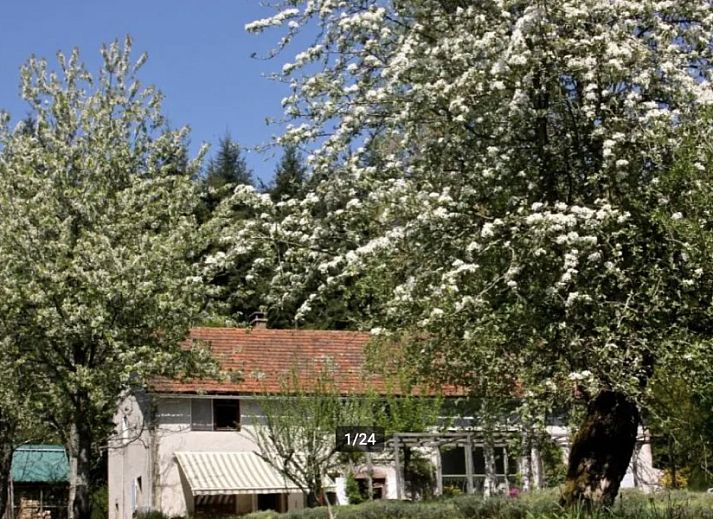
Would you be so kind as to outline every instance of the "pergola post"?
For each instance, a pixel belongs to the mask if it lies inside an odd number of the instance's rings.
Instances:
[[[399,451],[399,437],[395,435],[394,440],[394,454],[396,477],[396,489],[397,499],[401,500],[403,495],[401,468],[400,458]]]
[[[531,452],[531,456],[533,468],[533,489],[541,489],[544,485],[544,474],[542,458],[539,449],[533,445]]]
[[[521,459],[521,461],[524,465],[524,470],[523,491],[529,491],[535,489],[535,486],[533,478],[533,461],[531,443],[531,433],[529,428],[524,428],[522,435],[522,444],[524,448],[524,455]]]
[[[440,445],[436,445],[436,484],[437,486],[436,491],[439,496],[443,495],[443,482],[442,459]]]
[[[472,438],[472,434],[468,434],[466,438],[465,453],[465,460],[467,484],[467,493],[470,494],[474,493],[473,466]]]
[[[508,460],[508,454],[507,447],[503,447],[503,469],[504,475],[505,491],[506,495],[509,495],[510,488],[510,484],[508,476],[509,469]]]
[[[373,500],[373,462],[371,452],[366,452],[367,470],[368,495],[368,500]]]

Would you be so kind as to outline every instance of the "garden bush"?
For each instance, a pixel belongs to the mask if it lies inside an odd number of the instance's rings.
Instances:
[[[559,494],[555,489],[509,498],[500,497],[488,499],[474,495],[464,495],[427,502],[374,501],[352,506],[333,507],[334,516],[338,519],[582,519],[586,518],[599,519],[713,519],[713,496],[700,493],[678,492],[666,492],[650,495],[635,491],[624,491],[612,508],[588,511],[582,508],[564,510],[559,504]],[[273,512],[264,512],[248,515],[245,519],[329,519],[328,509],[323,507],[280,514]]]

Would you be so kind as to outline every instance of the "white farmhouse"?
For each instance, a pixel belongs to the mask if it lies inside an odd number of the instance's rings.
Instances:
[[[186,382],[163,380],[154,382],[146,392],[129,395],[120,404],[115,416],[116,436],[109,451],[109,519],[128,519],[141,510],[159,510],[169,516],[239,514],[268,509],[286,511],[302,508],[306,500],[297,486],[288,480],[256,454],[258,450],[250,431],[259,425],[261,413],[258,403],[265,394],[279,393],[281,376],[291,370],[297,363],[329,358],[336,369],[339,389],[345,394],[363,391],[364,349],[370,334],[343,331],[292,330],[271,330],[259,322],[252,328],[194,328],[191,337],[208,343],[223,370],[243,374],[232,381],[195,380]],[[459,484],[465,490],[478,491],[485,477],[481,468],[482,446],[454,442],[451,449],[443,449],[447,442],[431,442],[442,447],[430,450],[426,444],[423,450],[437,468],[438,490]],[[635,458],[622,486],[649,487],[658,477],[651,463],[651,448],[643,434],[636,448]],[[376,459],[372,472],[372,486],[377,497],[396,499],[404,495],[393,459],[386,462]],[[501,445],[496,450],[498,481],[508,482],[508,477],[518,472],[521,460],[510,459]],[[566,429],[553,427],[550,431],[566,453],[568,439]],[[344,477],[337,477],[334,490],[337,501],[345,502]],[[472,462],[462,461],[466,452],[472,453]],[[542,472],[535,466],[535,477]],[[363,471],[356,476],[363,482]]]

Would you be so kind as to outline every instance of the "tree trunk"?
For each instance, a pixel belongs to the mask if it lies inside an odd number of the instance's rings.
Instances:
[[[79,421],[71,425],[69,443],[68,447],[70,462],[69,519],[90,519],[91,514],[90,487],[91,454],[92,436],[90,426],[85,422]]]
[[[320,468],[313,465],[309,473],[308,482],[311,484],[307,496],[307,507],[312,508],[317,507],[323,504],[322,499],[322,473]]]
[[[623,394],[615,391],[603,390],[590,402],[585,420],[575,438],[570,452],[566,482],[561,504],[568,506],[580,503],[586,506],[597,505],[607,506],[613,504],[633,453],[640,419],[637,406]]]
[[[6,442],[0,443],[0,519],[6,517],[6,513],[13,504],[8,502],[10,481],[12,457],[13,453],[13,445]]]
[[[495,462],[494,442],[493,441],[492,430],[487,430],[486,433],[483,448],[484,459],[485,477],[483,490],[485,498],[493,496],[497,493],[497,486]]]
[[[319,501],[316,494],[314,489],[310,489],[310,490],[307,495],[307,507],[310,508],[314,508],[318,506],[319,506]]]

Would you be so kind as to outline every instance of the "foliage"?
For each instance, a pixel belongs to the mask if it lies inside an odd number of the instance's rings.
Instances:
[[[0,359],[0,517],[4,517],[7,509],[10,475],[13,452],[17,445],[21,443],[30,428],[40,426],[32,412],[32,380],[25,376],[27,359],[17,348],[15,344],[9,341],[0,341],[2,352]]]
[[[688,485],[691,489],[705,489],[713,485],[713,472],[710,465],[713,442],[713,366],[698,349],[710,346],[703,344],[692,344],[688,351],[683,352],[671,351],[677,357],[668,361],[665,367],[657,372],[651,382],[651,389],[647,404],[647,417],[651,427],[655,463],[665,469],[663,484],[675,487]],[[710,172],[713,165],[713,149],[709,142],[712,116],[709,110],[699,121],[699,125],[707,130],[702,139],[691,136],[684,140],[676,155],[678,159],[666,179],[675,191],[675,196],[689,200],[690,219],[677,219],[670,224],[681,233],[681,239],[700,244],[696,251],[701,262],[710,257],[713,244],[710,234],[709,209],[713,194],[710,181],[700,175],[701,171]],[[704,328],[708,323],[699,323]],[[701,363],[706,367],[700,370]]]
[[[545,486],[550,488],[558,486],[564,482],[567,468],[563,458],[562,448],[550,437],[543,437],[538,444],[538,448],[542,461],[544,472],[544,480]]]
[[[311,141],[324,130],[330,135],[311,156],[311,165],[325,179],[293,209],[295,213],[277,222],[253,222],[250,230],[295,244],[281,259],[273,283],[276,292],[298,294],[304,301],[299,315],[359,278],[389,287],[383,314],[372,323],[390,331],[418,328],[422,333],[415,359],[436,378],[467,383],[480,394],[510,393],[515,381],[542,399],[570,397],[574,382],[590,393],[607,386],[638,397],[654,361],[693,349],[699,351],[708,338],[708,313],[709,278],[700,240],[684,239],[695,209],[670,176],[674,153],[688,134],[702,136],[695,122],[713,99],[710,84],[691,77],[689,63],[696,62],[696,77],[708,78],[711,49],[707,46],[713,22],[702,3],[690,1],[661,6],[646,2],[561,1],[553,3],[488,2],[461,8],[454,2],[367,2],[344,5],[322,0],[302,3],[248,26],[251,31],[290,22],[289,34],[313,17],[324,27],[322,39],[282,69],[296,92],[284,101],[287,113],[303,116],[304,123],[288,130],[283,142]],[[358,150],[346,157],[351,142],[378,133],[400,143],[381,169],[360,166]],[[689,173],[692,189],[709,175],[705,166]],[[314,61],[324,63],[319,72],[299,76],[296,72]],[[321,218],[312,214],[313,205],[328,202],[330,211]],[[336,132],[327,130],[336,119]]]
[[[167,515],[155,510],[149,511],[141,511],[136,514],[136,519],[169,519]]]
[[[412,500],[427,500],[432,498],[434,494],[435,480],[435,468],[428,458],[418,451],[412,449],[408,465],[404,465],[404,480],[406,488],[406,495],[410,496]]]
[[[239,143],[233,141],[229,134],[227,134],[219,140],[217,153],[208,163],[205,172],[204,182],[207,189],[214,192],[219,195],[224,187],[233,187],[237,185],[253,185],[253,181],[252,174],[247,165],[242,153]]]
[[[198,212],[200,221],[206,222],[207,234],[213,237],[201,252],[202,259],[223,254],[224,228],[228,224],[237,225],[258,215],[249,204],[231,203],[230,196],[236,187],[254,189],[254,180],[245,160],[240,145],[227,134],[220,141],[216,155],[209,162],[202,180],[201,189],[202,205]],[[223,325],[247,324],[249,316],[255,311],[264,311],[263,296],[265,284],[263,278],[256,277],[252,271],[259,263],[254,255],[247,254],[240,263],[227,264],[211,261],[205,272],[211,299],[211,312],[213,320]],[[279,315],[271,316],[271,324],[280,324]]]
[[[104,519],[109,517],[109,510],[108,485],[103,486],[98,488],[93,492],[91,497],[92,505],[92,519]]]
[[[688,477],[691,471],[686,467],[679,467],[675,471],[671,468],[665,468],[660,479],[659,484],[666,489],[684,489],[688,488]]]
[[[713,412],[710,398],[701,393],[682,376],[670,373],[655,377],[652,383],[652,396],[649,407],[653,452],[657,466],[666,470],[667,478],[665,485],[676,488],[673,484],[673,473],[676,473],[676,485],[681,484],[682,471],[687,473],[686,483],[692,484],[695,490],[704,490],[713,484],[713,469],[710,465],[713,454]]]
[[[281,381],[281,391],[259,401],[266,421],[251,431],[264,459],[294,481],[315,501],[321,496],[322,478],[330,472],[340,470],[346,457],[353,463],[361,461],[359,456],[341,456],[337,453],[334,434],[337,426],[352,425],[367,425],[384,428],[387,438],[397,432],[423,432],[437,425],[442,399],[437,396],[426,398],[415,394],[419,389],[404,376],[404,372],[392,371],[382,364],[381,370],[371,374],[379,375],[379,383],[364,382],[365,392],[358,394],[342,394],[339,387],[333,359],[326,358],[311,365],[298,364]],[[433,482],[432,465],[415,451],[409,449],[408,455],[404,452],[404,471],[408,491],[427,496],[432,490]]]
[[[8,493],[10,485],[11,467],[13,454],[16,448],[24,443],[53,440],[57,439],[57,434],[39,415],[38,410],[39,402],[35,399],[38,392],[36,377],[27,376],[36,368],[29,355],[19,349],[17,343],[8,339],[0,340],[0,396],[0,519],[7,513]]]
[[[610,510],[602,509],[588,513],[580,509],[564,510],[558,505],[556,492],[523,494],[517,499],[496,498],[484,499],[480,496],[466,495],[430,502],[373,501],[354,506],[341,506],[334,511],[340,519],[482,519],[582,519],[586,518],[605,519],[668,519],[674,517],[680,519],[700,519],[713,517],[713,502],[711,497],[703,495],[699,498],[693,494],[661,494],[652,498],[643,494],[625,492],[621,500]],[[326,519],[330,517],[327,509],[323,507],[283,514],[271,512],[260,512],[246,516],[247,519]]]
[[[77,49],[68,56],[58,53],[59,70],[51,73],[45,61],[32,57],[22,69],[22,94],[29,104],[37,128],[32,132],[8,132],[6,123],[0,133],[0,338],[26,358],[26,376],[33,380],[37,389],[32,395],[37,414],[58,430],[73,460],[72,489],[76,490],[75,515],[80,519],[89,517],[89,475],[97,446],[105,444],[118,397],[129,387],[142,387],[149,377],[208,370],[212,364],[202,349],[185,350],[179,346],[204,307],[203,283],[194,260],[202,239],[195,221],[197,194],[191,177],[200,164],[191,160],[183,172],[176,169],[183,159],[186,130],[167,130],[160,109],[161,95],[151,87],[143,89],[135,76],[146,56],[132,64],[128,37],[123,47],[116,42],[102,48],[103,65],[98,75],[93,77],[81,63]]]
[[[338,467],[339,461],[335,438],[336,427],[343,425],[363,424],[370,411],[368,399],[356,396],[344,397],[338,388],[332,360],[326,358],[313,364],[296,366],[280,380],[281,391],[261,399],[259,404],[264,416],[264,422],[249,430],[260,450],[260,456],[300,487],[307,496],[309,506],[316,506],[323,498],[323,489],[325,478]]]
[[[355,505],[364,502],[366,499],[362,494],[358,483],[353,473],[349,472],[346,479],[346,494],[349,504]]]
[[[410,369],[410,364],[404,354],[403,344],[387,339],[371,339],[367,345],[365,368],[369,373],[379,377],[380,386],[371,388],[369,396],[374,403],[373,420],[375,426],[383,427],[387,437],[399,432],[426,432],[433,429],[446,427],[448,423],[441,423],[441,417],[445,401],[440,388],[418,384],[417,373]]]
[[[269,189],[270,196],[273,201],[279,201],[285,198],[300,198],[306,181],[306,167],[298,150],[295,146],[287,146],[281,160],[276,169],[273,184]]]
[[[710,267],[712,237],[710,123],[713,22],[709,2],[686,0],[680,2],[587,0],[458,2],[429,0],[344,2],[313,0],[274,2],[277,15],[247,25],[255,33],[277,26],[285,30],[281,46],[311,22],[322,27],[316,42],[282,67],[282,78],[293,85],[293,94],[283,100],[287,116],[295,119],[280,141],[315,147],[308,161],[319,181],[286,216],[267,200],[253,200],[264,217],[233,229],[234,248],[223,260],[236,262],[245,248],[259,249],[271,276],[273,302],[300,301],[297,319],[361,288],[374,291],[373,305],[362,314],[363,325],[380,334],[408,335],[411,360],[428,379],[461,384],[487,400],[519,397],[524,412],[535,419],[557,404],[591,401],[600,391],[610,390],[640,405],[648,401],[647,383],[654,370],[684,364],[690,374],[710,381],[713,279]],[[370,142],[378,138],[391,146],[378,167],[365,165]],[[291,246],[278,258],[266,244],[244,247],[257,236]]]
[[[445,498],[449,498],[458,496],[463,494],[463,490],[460,488],[461,487],[448,485],[443,487],[443,495]]]
[[[397,433],[404,432],[418,433],[423,432],[432,432],[445,429],[449,424],[442,419],[445,400],[441,389],[417,383],[414,373],[409,370],[409,364],[403,357],[403,349],[400,344],[387,340],[371,340],[367,348],[366,368],[370,373],[378,375],[382,384],[377,390],[372,389],[370,393],[373,425],[384,428],[386,439]],[[413,497],[430,498],[433,493],[434,482],[433,466],[420,452],[404,445],[400,445],[400,453],[406,494]]]

